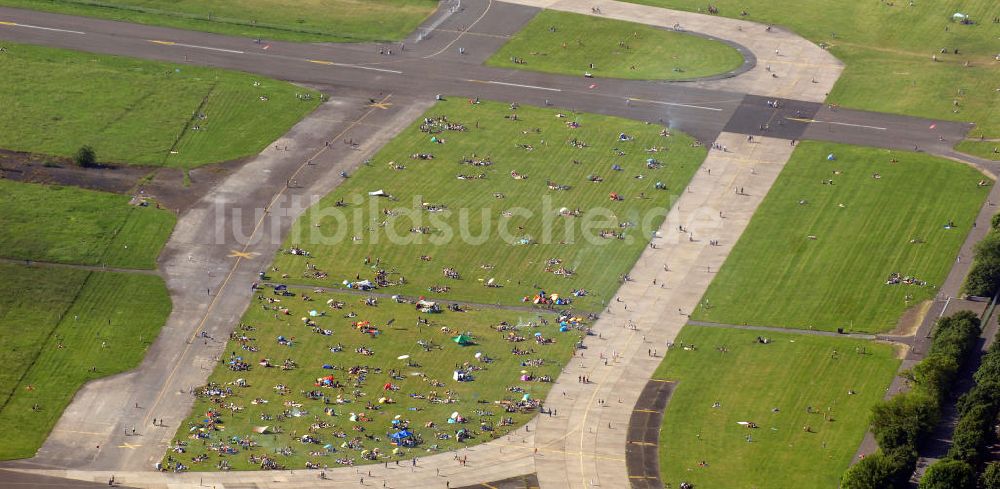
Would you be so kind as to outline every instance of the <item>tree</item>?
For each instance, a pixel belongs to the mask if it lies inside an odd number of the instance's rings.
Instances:
[[[974,259],[972,267],[964,285],[965,292],[971,295],[990,297],[995,294],[1000,284],[1000,232],[994,230],[989,233],[975,246]],[[994,222],[1000,216],[994,216]]]
[[[850,467],[843,477],[841,485],[842,489],[883,489],[890,477],[891,471],[890,463],[881,452],[876,452],[867,456],[854,465]]]
[[[888,452],[878,451],[865,457],[848,469],[841,480],[841,489],[883,489],[908,487],[908,481],[916,463],[917,457],[916,452],[908,448],[900,448]]]
[[[1000,462],[994,462],[987,465],[985,470],[980,479],[980,487],[983,489],[1000,489]]]
[[[975,465],[980,464],[987,451],[988,447],[993,441],[993,427],[996,416],[996,410],[990,405],[979,404],[968,408],[955,427],[952,437],[952,445],[948,453],[948,457]]]
[[[77,151],[74,157],[74,161],[81,167],[93,167],[97,165],[96,154],[92,147],[88,145],[84,145]]]
[[[878,403],[872,408],[871,429],[880,448],[886,452],[901,448],[911,449],[916,446],[919,438],[933,428],[939,418],[939,409],[935,399],[926,394],[911,391]]]
[[[974,470],[970,465],[964,462],[955,460],[942,460],[930,466],[926,471],[920,481],[919,486],[920,489],[976,489],[976,479]]]

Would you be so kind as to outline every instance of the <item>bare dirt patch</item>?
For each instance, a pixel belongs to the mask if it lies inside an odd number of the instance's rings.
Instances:
[[[186,179],[183,171],[179,169],[116,165],[104,165],[92,168],[80,167],[69,158],[0,149],[0,178],[17,181],[53,185],[73,186],[93,190],[124,194],[137,194],[141,192],[143,196],[153,199],[164,207],[180,212],[191,206],[230,174],[245,163],[246,159],[205,166],[190,170]]]
[[[915,335],[917,330],[923,321],[932,304],[932,300],[926,300],[910,307],[905,311],[898,321],[894,329],[885,335],[887,336],[911,336]]]

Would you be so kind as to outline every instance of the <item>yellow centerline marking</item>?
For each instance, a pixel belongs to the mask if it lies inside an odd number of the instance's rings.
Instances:
[[[311,63],[326,65],[331,65],[335,64],[334,62],[322,60],[308,59],[307,61]]]
[[[233,258],[238,258],[253,259],[259,253],[253,252],[245,252],[236,250],[232,250],[228,257]]]
[[[18,24],[14,22],[4,21],[0,21],[0,25],[15,26],[19,25]]]
[[[202,319],[192,334],[180,358],[185,357],[198,335],[204,328],[205,324],[227,285],[238,268],[242,258],[237,256],[232,267],[210,303]],[[166,392],[167,388],[182,362],[176,362],[173,367],[143,421],[143,425],[149,424],[149,417],[154,414],[156,408]],[[242,248],[242,252],[246,252],[252,242],[254,237],[268,216],[267,210],[288,190],[287,186],[281,188],[267,205],[265,212],[257,222],[247,242]],[[337,140],[378,109],[372,108],[351,124],[331,140]],[[327,145],[317,151],[313,156],[309,158],[291,175],[292,180],[318,156],[328,149]],[[392,94],[388,94],[378,103],[384,103],[388,101]]]
[[[170,41],[150,40],[149,41],[149,42],[157,44],[171,46],[177,44],[174,42]]]

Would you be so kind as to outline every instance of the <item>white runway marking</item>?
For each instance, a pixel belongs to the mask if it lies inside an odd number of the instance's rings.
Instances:
[[[561,92],[561,89],[531,85],[512,83],[496,81],[487,81],[484,83],[492,84],[510,86],[524,88],[543,90],[550,91]],[[477,81],[475,80],[469,80],[472,81]]]
[[[150,40],[150,42],[162,45],[171,46],[177,46],[190,48],[207,50],[237,54],[245,54],[244,51],[233,50],[206,46],[194,45],[170,41],[166,41]]]
[[[874,126],[857,124],[828,121],[813,120],[813,122],[819,123],[823,123],[837,125],[855,127],[878,130],[883,130],[881,131],[887,130],[887,128]]]
[[[311,63],[334,66],[342,67],[389,73],[398,74],[403,74],[402,71],[380,68],[357,65],[340,63],[322,60],[308,59],[307,61]]]
[[[244,54],[244,51],[233,50],[227,49],[217,48],[205,46],[194,45],[179,43],[175,43],[175,45],[184,47],[200,49],[238,54]]]
[[[45,27],[26,24],[22,24],[13,22],[0,22],[0,25],[3,25],[20,27],[59,32],[83,35],[87,33],[84,32],[64,29]]]
[[[690,108],[702,110],[717,111],[722,111],[723,109],[719,108],[700,106],[687,104],[667,102],[661,101],[642,99],[634,98],[628,98],[627,100],[635,102],[641,102],[657,104],[671,106]]]

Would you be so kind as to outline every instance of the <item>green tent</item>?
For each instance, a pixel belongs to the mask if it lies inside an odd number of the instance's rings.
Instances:
[[[454,342],[460,345],[465,346],[474,344],[473,338],[465,334],[461,334],[453,338]]]

